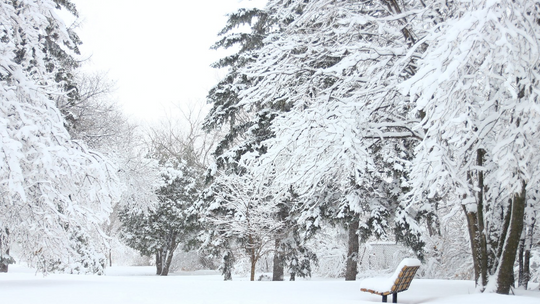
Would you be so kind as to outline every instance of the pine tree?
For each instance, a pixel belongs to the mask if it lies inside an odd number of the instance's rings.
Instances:
[[[268,129],[269,124],[276,114],[271,110],[263,110],[258,113],[250,113],[239,104],[241,100],[238,95],[241,90],[252,86],[257,81],[240,72],[241,68],[256,59],[253,54],[255,50],[261,47],[264,39],[272,28],[272,23],[265,10],[257,9],[241,9],[230,15],[227,24],[219,34],[225,36],[212,47],[228,49],[233,46],[239,47],[238,53],[224,58],[214,64],[214,68],[229,68],[228,74],[217,86],[209,91],[208,100],[213,106],[205,121],[204,127],[207,131],[225,126],[229,128],[227,133],[219,143],[214,153],[216,159],[215,168],[209,171],[210,189],[201,202],[200,210],[204,212],[209,209],[210,218],[216,219],[221,216],[227,216],[227,212],[236,212],[228,207],[208,209],[216,203],[216,191],[221,191],[223,179],[228,180],[230,175],[241,175],[237,177],[242,180],[241,174],[246,174],[245,169],[239,163],[243,156],[253,152],[264,153],[264,147],[259,146],[261,141],[272,136]],[[230,250],[235,241],[223,241],[203,242],[203,250],[214,256],[223,250],[223,263],[222,267],[226,279],[230,279],[231,263],[235,254]],[[222,239],[232,236],[222,235],[214,219],[207,222],[208,238],[213,239]],[[235,32],[235,28],[248,24],[251,29],[247,32]],[[261,257],[257,254],[251,254],[251,258],[254,268],[256,261]],[[225,213],[218,216],[220,210]],[[220,249],[215,246],[226,246]]]
[[[270,1],[267,8],[272,18],[283,21],[281,30],[269,36],[260,50],[256,61],[243,67],[244,73],[259,80],[254,87],[244,90],[241,95],[244,107],[259,108],[270,108],[275,104],[286,103],[289,110],[278,113],[269,128],[275,134],[261,144],[266,147],[266,153],[250,164],[262,179],[274,178],[273,187],[283,189],[292,185],[300,193],[306,214],[299,216],[306,226],[320,225],[324,220],[341,221],[350,231],[351,245],[347,279],[356,278],[356,259],[358,248],[358,233],[372,229],[369,225],[375,226],[378,237],[390,237],[390,226],[394,224],[400,240],[416,247],[415,251],[421,256],[422,241],[417,227],[417,221],[403,202],[404,195],[408,189],[406,178],[394,172],[405,172],[416,140],[422,139],[421,131],[411,129],[416,119],[410,100],[396,89],[396,85],[415,74],[414,61],[410,59],[403,73],[395,74],[392,69],[404,60],[409,49],[415,56],[422,50],[414,51],[412,47],[418,39],[411,26],[415,24],[415,10],[421,7],[420,3],[412,2],[376,1]]]
[[[411,129],[418,120],[409,99],[395,88],[397,84],[415,74],[415,58],[407,54],[418,56],[425,48],[414,46],[419,39],[412,27],[419,22],[415,16],[423,8],[421,2],[372,1],[269,1],[265,11],[265,18],[274,30],[265,32],[266,38],[248,53],[250,60],[237,61],[228,84],[234,84],[234,103],[217,105],[209,117],[215,121],[225,117],[230,124],[230,131],[216,152],[218,159],[217,168],[234,168],[237,174],[252,171],[278,193],[272,200],[280,201],[291,186],[302,195],[294,210],[303,210],[296,215],[307,231],[315,231],[324,220],[339,221],[350,229],[351,242],[348,279],[356,277],[356,257],[358,249],[358,234],[375,229],[377,237],[389,237],[390,225],[394,224],[396,237],[414,248],[421,257],[423,242],[418,225],[419,215],[428,214],[415,212],[404,204],[404,195],[409,189],[405,172],[410,161],[414,142],[422,138],[422,131]],[[394,67],[406,60],[402,73],[394,73]],[[216,92],[228,92],[222,88]]]
[[[162,185],[156,190],[157,202],[149,205],[148,210],[132,209],[128,206],[119,214],[122,222],[121,235],[126,244],[144,255],[150,256],[154,255],[156,259],[156,274],[164,276],[168,275],[175,250],[182,244],[187,248],[198,229],[197,221],[193,217],[192,207],[197,198],[200,190],[201,172],[193,169],[185,161],[170,159],[161,165]]]
[[[191,250],[195,248],[197,235],[200,228],[200,217],[196,205],[203,187],[204,170],[207,165],[207,155],[213,144],[200,129],[200,113],[189,112],[184,114],[185,121],[178,125],[171,121],[165,121],[160,127],[151,129],[147,137],[147,158],[154,160],[157,164],[159,172],[159,179],[157,183],[153,184],[155,195],[142,204],[136,202],[124,204],[124,210],[120,213],[122,237],[127,245],[139,251],[141,255],[156,256],[156,274],[164,276],[168,275],[175,250],[182,245],[182,250]]]

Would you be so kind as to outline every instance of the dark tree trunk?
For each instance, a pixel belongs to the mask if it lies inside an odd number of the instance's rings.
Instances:
[[[250,281],[254,281],[255,279],[256,263],[257,263],[260,256],[259,255],[256,249],[256,247],[254,239],[252,235],[249,235],[248,240],[248,244],[246,248],[245,248],[248,253],[250,257]]]
[[[524,286],[525,282],[524,263],[525,243],[526,239],[525,238],[525,233],[523,233],[519,243],[518,256],[518,287],[520,287]]]
[[[166,256],[163,256],[164,261],[163,262],[163,267],[162,271],[160,275],[163,276],[167,276],[170,270],[170,266],[171,266],[173,256],[175,251],[177,247],[177,233],[173,233],[171,236],[171,240],[169,244],[168,243],[168,248],[164,251],[165,255]]]
[[[348,251],[346,265],[345,281],[352,281],[356,280],[358,262],[359,244],[359,240],[357,232],[359,227],[359,221],[355,220],[349,225],[348,238]]]
[[[524,216],[524,212],[526,204],[526,186],[523,182],[521,194],[516,194],[511,205],[511,218],[507,234],[505,240],[501,240],[504,244],[502,250],[501,258],[499,268],[499,272],[497,278],[498,287],[496,292],[500,294],[509,294],[510,289],[514,282],[514,273],[513,268],[519,244],[519,240],[523,229]]]
[[[475,183],[472,172],[468,172],[468,179],[472,189],[476,188],[479,189],[476,195],[476,210],[469,210],[466,206],[462,206],[466,216],[470,240],[474,271],[475,281],[476,286],[480,285],[482,290],[483,290],[487,283],[489,270],[489,262],[487,246],[486,229],[484,223],[484,174],[482,170],[477,171],[477,184]],[[479,167],[483,166],[483,162],[485,154],[485,150],[479,149],[476,152],[476,163]]]
[[[223,258],[222,273],[224,276],[224,280],[227,281],[231,281],[232,279],[232,272],[234,261],[234,257],[232,253],[233,252],[227,251]]]
[[[523,263],[523,285],[524,289],[528,289],[528,282],[530,279],[530,264],[531,248],[533,243],[534,229],[536,219],[532,217],[530,225],[527,230],[525,238],[525,243]]]
[[[158,250],[156,253],[156,275],[161,275],[163,268],[163,261],[162,250]]]
[[[492,248],[497,248],[497,251],[496,256],[499,260],[502,255],[504,250],[505,242],[506,239],[508,234],[511,222],[512,216],[512,208],[513,204],[512,200],[509,200],[509,208],[507,208],[506,213],[504,216],[503,226],[501,230],[501,234],[497,240],[496,241],[492,241]],[[519,242],[519,237],[518,239],[518,244]]]
[[[466,206],[462,205],[462,207],[466,216],[467,222],[470,241],[473,262],[473,266],[475,282],[476,286],[480,283],[479,279],[480,279],[480,264],[481,259],[479,250],[480,244],[479,246],[479,241],[478,228],[476,222],[477,220],[476,213],[472,212],[468,212]]]
[[[530,250],[525,250],[524,257],[523,279],[523,286],[525,290],[528,288],[528,282],[530,279]]]
[[[283,281],[284,275],[284,263],[282,254],[280,251],[280,241],[281,240],[277,239],[275,241],[275,245],[273,263],[273,275],[272,280],[275,281]]]
[[[8,241],[9,234],[9,230],[5,229],[4,231],[0,230],[0,273],[7,273],[9,269],[9,264],[12,263],[10,256],[10,251]]]
[[[257,259],[255,252],[255,249],[251,249],[250,259],[251,265],[250,277],[250,281],[255,281],[255,275]]]
[[[485,287],[487,283],[488,279],[488,274],[489,264],[487,244],[486,229],[484,222],[484,187],[485,189],[484,180],[484,173],[481,169],[478,172],[478,187],[479,191],[477,195],[477,221],[479,237],[479,241],[480,265],[480,278],[482,282],[482,286]],[[482,168],[485,154],[485,150],[479,149],[477,151],[477,165]]]
[[[170,249],[164,251],[164,257],[163,255],[164,260],[163,263],[163,267],[160,275],[163,276],[167,276],[169,272],[170,266],[172,262],[173,253]]]
[[[5,262],[0,262],[0,273],[7,273],[9,269],[9,263]],[[10,251],[8,248],[6,251],[5,249],[5,254],[9,256]],[[1,252],[2,249],[3,251],[2,246],[0,246],[0,254],[2,254],[2,250]]]

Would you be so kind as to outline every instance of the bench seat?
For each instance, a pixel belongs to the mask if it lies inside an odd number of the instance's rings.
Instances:
[[[392,293],[393,297],[393,303],[397,303],[397,293],[408,289],[417,271],[421,265],[421,262],[417,259],[406,258],[401,262],[392,276],[388,278],[374,278],[366,279],[361,282],[361,291],[368,292],[382,296],[382,302],[387,302],[387,296]]]

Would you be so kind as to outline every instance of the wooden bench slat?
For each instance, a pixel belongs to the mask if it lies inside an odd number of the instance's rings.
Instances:
[[[407,291],[416,273],[420,266],[403,266],[395,281],[389,291],[374,290],[366,288],[361,288],[361,291],[365,292],[369,292],[373,294],[381,295],[384,303],[386,302],[388,294],[393,294],[393,302],[396,303],[397,301],[397,292]]]

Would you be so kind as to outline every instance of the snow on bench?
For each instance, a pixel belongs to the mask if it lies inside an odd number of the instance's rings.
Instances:
[[[397,303],[397,293],[408,289],[414,276],[421,265],[421,263],[418,259],[406,258],[399,265],[393,275],[389,278],[374,278],[366,279],[361,282],[361,291],[381,295],[382,297],[382,302],[387,302],[387,297],[389,294],[393,294],[393,303]]]

